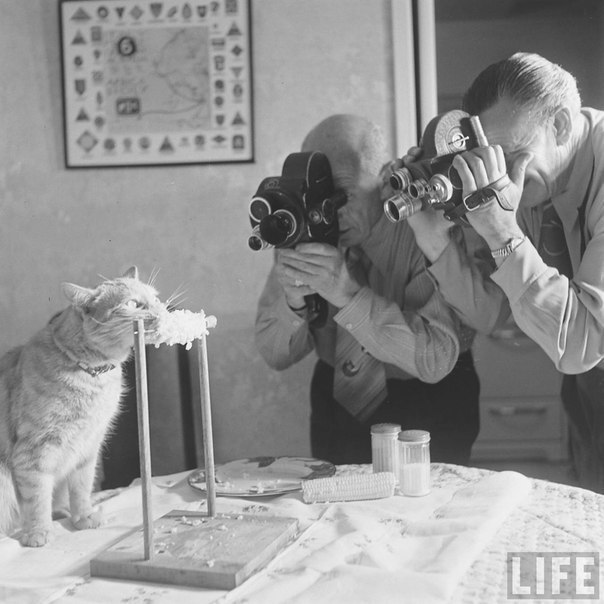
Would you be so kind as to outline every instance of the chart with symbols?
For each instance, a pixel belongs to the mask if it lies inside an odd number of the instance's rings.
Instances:
[[[65,159],[67,167],[101,167],[242,162],[253,161],[253,133],[250,10],[249,0],[218,0],[202,3],[180,0],[153,1],[149,0],[62,0],[60,7],[65,139]]]

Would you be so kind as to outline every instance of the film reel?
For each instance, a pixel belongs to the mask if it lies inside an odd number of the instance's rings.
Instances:
[[[461,152],[471,148],[476,144],[475,138],[470,121],[470,115],[462,110],[452,110],[432,119],[426,127],[422,140],[422,145],[425,155],[429,157],[437,157]]]
[[[434,142],[437,156],[465,151],[468,147],[468,143],[473,140],[473,135],[469,121],[470,115],[462,110],[454,110],[445,114],[439,119],[434,132]]]

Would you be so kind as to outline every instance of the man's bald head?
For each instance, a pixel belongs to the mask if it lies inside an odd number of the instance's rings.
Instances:
[[[388,159],[384,137],[380,128],[370,121],[362,117],[348,114],[337,114],[324,119],[309,132],[302,145],[302,151],[320,151],[327,156],[334,172],[338,172],[342,169],[351,168],[356,171],[361,171],[376,175]]]

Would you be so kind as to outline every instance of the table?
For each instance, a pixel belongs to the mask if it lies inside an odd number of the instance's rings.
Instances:
[[[453,602],[457,604],[509,603],[507,562],[508,552],[604,552],[604,496],[586,490],[524,477],[517,474],[442,464],[431,464],[433,493],[423,498],[395,497],[362,502],[304,504],[299,492],[268,498],[217,498],[217,512],[267,514],[298,518],[302,534],[265,568],[232,592],[93,578],[89,576],[89,560],[141,523],[140,485],[96,493],[95,497],[105,516],[105,524],[97,530],[74,531],[67,519],[56,521],[53,541],[43,549],[22,548],[16,540],[6,537],[0,540],[0,601],[10,603],[56,602],[61,604],[122,603],[143,604],[234,603],[307,602]],[[205,498],[185,481],[189,471],[154,479],[153,494],[154,515],[158,517],[173,509],[204,510]],[[370,466],[339,466],[338,473],[370,472]],[[438,556],[421,556],[436,545]],[[388,590],[396,599],[383,599]]]

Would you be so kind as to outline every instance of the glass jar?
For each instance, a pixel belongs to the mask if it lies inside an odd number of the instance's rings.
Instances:
[[[430,491],[430,453],[429,449],[430,433],[423,430],[406,430],[400,432],[398,436],[399,456],[399,491],[402,495],[415,496],[427,495]]]
[[[398,435],[401,429],[401,425],[388,423],[383,423],[371,425],[372,458],[373,472],[393,472],[396,479],[398,476]]]

